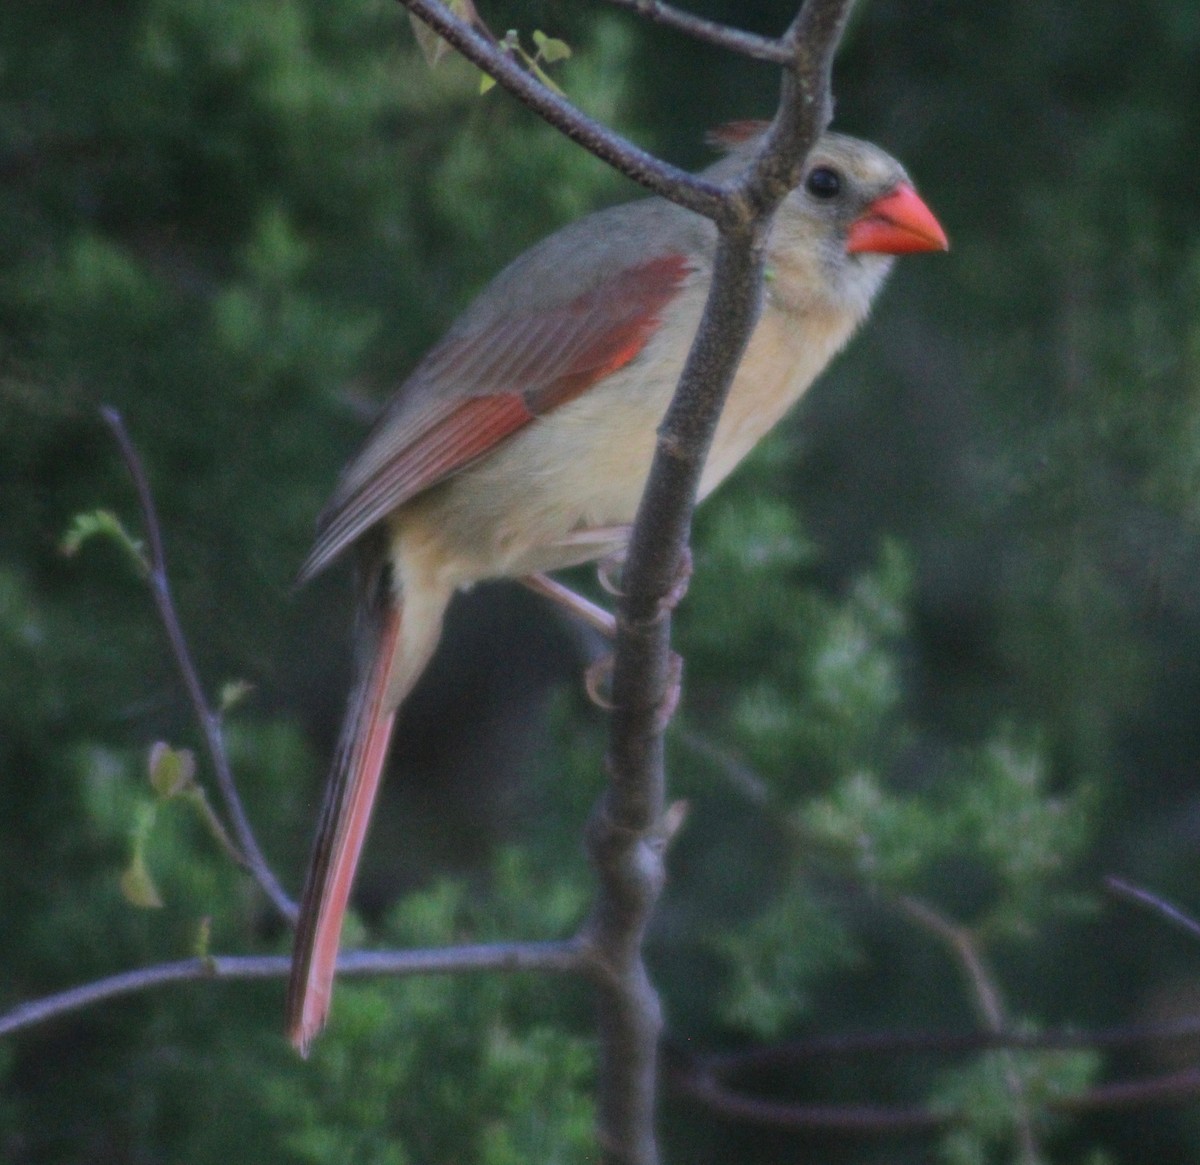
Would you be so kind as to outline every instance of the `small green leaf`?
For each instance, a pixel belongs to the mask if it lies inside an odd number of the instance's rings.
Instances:
[[[189,749],[176,750],[160,740],[151,747],[148,759],[148,773],[151,786],[160,798],[168,799],[180,794],[193,784],[196,769],[195,754]]]
[[[142,542],[129,534],[118,517],[109,510],[100,509],[76,514],[60,542],[60,552],[67,557],[75,556],[87,540],[98,536],[110,539],[130,556],[140,574],[148,574],[150,568]]]
[[[254,685],[241,679],[226,682],[222,686],[219,693],[219,709],[222,714],[228,713],[243,702],[254,691]]]
[[[479,92],[482,95],[490,91],[496,84],[495,79],[489,74],[481,72]]]
[[[205,916],[200,919],[197,929],[193,950],[196,957],[206,962],[211,970],[213,962],[211,952],[212,916]]]
[[[532,38],[537,48],[540,59],[549,65],[571,57],[572,51],[569,45],[560,39],[550,37],[538,29],[532,33]]]
[[[128,866],[121,875],[119,884],[123,897],[132,905],[141,909],[154,909],[163,907],[162,899],[146,865],[142,851],[139,846],[135,851]]]

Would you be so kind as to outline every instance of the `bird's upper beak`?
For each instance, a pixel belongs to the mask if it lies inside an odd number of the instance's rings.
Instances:
[[[846,253],[874,253],[894,255],[928,251],[947,250],[949,246],[947,236],[936,218],[911,185],[905,182],[870,203],[862,215],[851,224],[847,236]]]

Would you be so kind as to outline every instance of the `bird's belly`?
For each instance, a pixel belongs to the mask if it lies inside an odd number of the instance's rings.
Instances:
[[[794,405],[846,339],[849,329],[840,327],[841,321],[831,316],[828,322],[810,312],[802,329],[794,317],[768,310],[757,328],[743,360],[719,422],[698,490],[701,500],[711,493]]]
[[[571,538],[581,531],[630,525],[634,520],[653,458],[657,429],[676,385],[646,372],[657,362],[636,362],[573,401],[532,422],[483,459],[402,507],[391,520],[396,538],[428,549],[421,558],[436,565],[446,584],[457,588],[488,578],[517,576],[557,569],[602,557],[620,542],[585,544]],[[830,343],[812,343],[812,328],[805,329],[807,343],[801,344],[793,321],[768,312],[755,332],[719,424],[700,485],[701,498],[715,488],[803,393],[844,337],[830,337]]]
[[[416,536],[436,540],[455,587],[488,578],[518,576],[561,568],[602,557],[621,543],[581,544],[570,539],[581,531],[632,524],[650,467],[658,425],[674,387],[644,382],[634,388],[632,376],[619,376],[531,423],[485,458],[400,509],[393,528],[410,541]]]

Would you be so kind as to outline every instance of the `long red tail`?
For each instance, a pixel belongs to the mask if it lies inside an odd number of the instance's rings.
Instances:
[[[389,678],[400,641],[402,613],[398,599],[388,594],[380,610],[366,614],[371,626],[364,630],[369,639],[356,686],[352,692],[333,771],[324,802],[302,898],[287,998],[287,1029],[289,1039],[303,1056],[325,1023],[329,1008],[342,924],[388,748],[395,712],[394,693],[389,701]]]

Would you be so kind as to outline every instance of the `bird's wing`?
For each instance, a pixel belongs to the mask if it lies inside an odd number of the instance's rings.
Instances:
[[[341,479],[335,495],[319,519],[317,539],[299,574],[302,582],[320,572],[352,542],[404,502],[471,464],[538,416],[567,402],[634,359],[657,330],[663,309],[677,293],[692,265],[684,254],[671,253],[622,270],[566,304],[534,314],[509,314],[466,334],[452,333],[428,354],[398,395],[400,407],[387,412]]]

